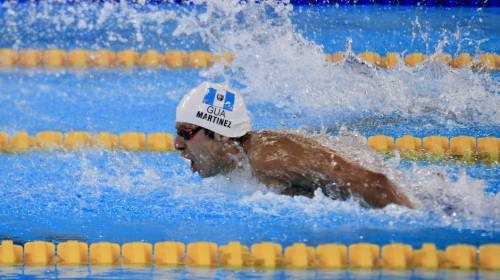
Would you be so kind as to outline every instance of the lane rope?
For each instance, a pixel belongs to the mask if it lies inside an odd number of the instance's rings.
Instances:
[[[19,67],[24,68],[43,67],[49,69],[71,68],[75,69],[90,68],[111,68],[115,67],[128,68],[137,67],[152,68],[165,67],[173,69],[201,69],[210,67],[217,63],[231,64],[235,58],[235,54],[230,52],[215,54],[202,50],[189,51],[175,50],[170,50],[163,52],[151,49],[142,53],[132,50],[113,51],[108,49],[93,50],[77,49],[67,51],[60,49],[24,49],[20,50],[5,48],[0,50],[0,68],[8,68]],[[376,52],[367,51],[356,54],[356,57],[362,61],[381,69],[390,69],[402,66],[415,67],[425,62],[442,63],[454,68],[470,68],[475,71],[500,71],[500,55],[492,53],[482,53],[475,55],[461,53],[454,57],[450,54],[446,53],[430,54],[428,55],[416,52],[403,56],[394,52],[388,52],[384,57]],[[345,52],[325,53],[325,62],[341,63],[349,54]]]
[[[23,131],[10,136],[5,132],[0,131],[0,152],[7,153],[18,153],[39,150],[51,150],[58,149],[68,151],[72,150],[93,148],[109,150],[122,150],[130,152],[148,151],[153,152],[165,152],[174,151],[174,135],[163,132],[158,132],[146,134],[141,132],[125,132],[118,135],[107,132],[102,132],[95,134],[83,131],[72,131],[64,133],[56,131],[40,131],[33,136]],[[359,139],[362,143],[366,143],[369,147],[388,156],[395,156],[397,152],[403,159],[435,161],[447,161],[471,163],[499,164],[500,137],[484,137],[478,138],[462,135],[449,138],[445,136],[435,135],[419,138],[409,135],[405,135],[395,140],[393,137],[385,135],[375,135],[367,138],[362,135]]]
[[[447,246],[444,251],[438,250],[434,243],[424,243],[418,250],[402,243],[394,243],[381,246],[369,243],[359,243],[348,245],[329,243],[314,247],[301,243],[296,243],[283,249],[280,244],[269,242],[258,243],[248,246],[233,242],[220,246],[212,242],[195,242],[187,244],[172,241],[158,242],[154,244],[146,242],[132,242],[121,244],[109,242],[87,243],[79,241],[68,241],[57,243],[42,241],[25,242],[24,246],[14,244],[12,240],[3,240],[0,246],[0,264],[5,265],[45,266],[62,265],[149,265],[178,267],[186,265],[196,267],[223,267],[237,269],[241,268],[290,269],[395,269],[401,270],[410,269],[423,269],[500,270],[500,244],[484,244],[478,248],[472,245],[460,244]]]

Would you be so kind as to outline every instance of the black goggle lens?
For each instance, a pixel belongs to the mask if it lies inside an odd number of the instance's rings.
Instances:
[[[200,127],[198,127],[194,129],[183,129],[177,130],[177,135],[185,139],[186,141],[192,139],[197,132],[203,128]]]

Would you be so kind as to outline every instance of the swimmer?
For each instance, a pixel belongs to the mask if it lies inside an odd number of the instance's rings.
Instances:
[[[324,194],[333,199],[346,199],[352,196],[360,199],[362,204],[377,208],[382,208],[389,204],[396,204],[412,208],[412,203],[385,175],[368,170],[341,157],[332,150],[313,139],[299,134],[268,130],[256,132],[251,131],[251,121],[241,96],[235,91],[223,85],[205,82],[184,96],[177,108],[176,115],[177,136],[175,140],[175,148],[180,151],[182,156],[191,161],[191,169],[204,178],[220,174],[228,174],[247,161],[254,177],[267,186],[279,190],[280,193],[293,196],[298,195],[313,197],[316,189],[320,188]]]

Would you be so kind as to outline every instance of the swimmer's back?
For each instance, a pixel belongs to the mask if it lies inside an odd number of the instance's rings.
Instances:
[[[385,175],[373,172],[346,160],[335,153],[335,151],[321,144],[316,140],[301,134],[281,131],[265,131],[255,132],[248,135],[244,145],[249,161],[255,176],[267,185],[280,186],[283,193],[294,195],[303,195],[312,197],[316,188],[321,188],[325,194],[333,198],[339,198],[343,199],[351,195],[361,198],[370,205],[374,207],[383,207],[388,204],[395,203],[411,207],[409,200],[401,193],[397,189],[393,183],[389,181]]]

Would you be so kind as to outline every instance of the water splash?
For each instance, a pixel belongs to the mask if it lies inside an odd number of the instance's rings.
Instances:
[[[269,126],[266,117],[296,116],[306,129],[298,131],[310,135],[312,129],[340,127],[364,118],[395,116],[396,121],[407,118],[428,118],[451,126],[484,124],[499,125],[499,84],[487,74],[479,75],[467,69],[453,70],[442,64],[427,62],[413,69],[400,65],[394,70],[382,71],[362,63],[352,55],[343,63],[335,65],[325,62],[323,46],[306,39],[296,28],[292,19],[293,7],[278,1],[205,1],[198,7],[181,7],[177,10],[129,5],[126,1],[101,5],[82,4],[55,12],[57,4],[32,5],[29,10],[30,20],[23,26],[21,19],[27,16],[7,2],[2,4],[4,19],[9,23],[0,29],[8,34],[2,39],[13,44],[8,47],[129,48],[207,48],[214,52],[233,51],[238,55],[229,67],[220,64],[199,74],[203,78],[229,82],[242,89],[258,128]],[[57,214],[62,217],[67,214],[91,228],[90,217],[113,220],[112,228],[131,221],[140,224],[155,223],[182,228],[187,240],[195,240],[191,227],[205,233],[210,232],[210,228],[228,224],[245,229],[238,240],[250,239],[246,225],[271,235],[275,232],[265,227],[278,225],[284,230],[272,238],[289,234],[291,239],[313,237],[315,233],[339,227],[385,227],[389,229],[439,227],[499,231],[499,195],[484,194],[485,183],[446,166],[413,164],[405,167],[398,158],[387,161],[358,142],[355,136],[342,130],[339,136],[329,136],[321,133],[313,136],[346,157],[368,168],[388,175],[420,205],[417,211],[394,206],[378,210],[361,208],[357,201],[332,201],[318,192],[313,199],[278,195],[253,179],[248,172],[203,179],[191,175],[187,164],[183,165],[175,154],[166,159],[157,156],[120,153],[101,154],[58,155],[54,160],[43,155],[32,158],[9,158],[18,166],[6,164],[0,171],[17,174],[7,187],[21,183],[19,187],[2,189],[2,199],[10,209],[0,209],[7,214],[40,212],[45,225]],[[86,101],[90,105],[96,100],[112,100],[121,107],[107,112],[121,117],[117,130],[128,127],[132,121],[119,113],[132,109],[138,104],[153,106],[155,98],[176,102],[181,98],[182,88],[188,87],[190,83],[172,82],[157,72],[138,72],[126,82],[115,81],[113,73],[95,73],[91,71],[77,80],[79,91],[58,96],[61,106],[75,103],[86,94],[81,88],[90,85],[98,94]],[[56,121],[64,124],[61,129],[74,129],[74,125],[87,121],[89,130],[104,129],[99,118],[65,123],[60,116],[47,112],[38,120],[39,110],[30,107],[32,92],[27,88],[21,96],[19,111],[32,114],[35,120],[50,126]],[[37,23],[46,28],[54,26],[56,31],[48,34],[50,43],[28,39],[37,37]],[[92,85],[93,76],[106,77],[122,86],[117,88],[97,82]],[[148,119],[134,111],[134,115],[144,117],[144,123],[135,124],[139,129],[166,116],[157,114]],[[10,133],[22,129],[8,124],[2,124]],[[36,86],[35,90],[51,96],[49,90]],[[293,120],[282,118],[282,125],[288,128]],[[150,74],[156,78],[143,84],[141,80]],[[163,88],[160,84],[164,78],[172,89]],[[140,95],[145,92],[151,94],[149,102]],[[287,232],[291,228],[298,231],[297,236]],[[47,172],[32,172],[37,166]],[[311,231],[301,233],[300,229],[310,227]],[[104,126],[114,125],[112,117]],[[29,79],[41,78],[35,72]],[[65,72],[62,77],[74,74]],[[458,38],[468,37],[462,33]]]
[[[292,6],[272,1],[248,1],[244,3],[223,1],[208,1],[203,12],[195,11],[179,19],[179,23],[175,35],[198,33],[214,52],[226,50],[235,52],[237,56],[230,68],[216,67],[203,73],[209,78],[221,79],[241,85],[248,101],[252,104],[273,103],[276,109],[296,114],[319,115],[323,124],[329,125],[348,122],[345,116],[372,116],[397,115],[403,118],[422,116],[445,122],[466,124],[487,123],[498,127],[500,116],[497,109],[500,102],[500,95],[484,86],[482,78],[468,69],[454,70],[441,63],[427,62],[415,68],[409,68],[402,65],[391,71],[381,71],[351,58],[338,65],[327,64],[321,46],[309,41],[295,31],[290,16]],[[340,137],[326,141],[325,136],[320,136],[323,143],[327,143],[347,158],[359,161],[366,167],[386,174],[411,196],[422,209],[429,209],[440,217],[438,222],[453,226],[458,215],[461,221],[458,226],[464,226],[463,220],[475,220],[471,224],[480,225],[483,218],[496,219],[499,209],[500,195],[491,196],[484,194],[485,183],[471,178],[461,170],[455,182],[448,178],[449,171],[437,166],[423,167],[415,165],[403,170],[398,169],[399,161],[386,163],[365,146],[355,144]],[[275,198],[274,195],[257,193],[246,202],[263,200],[272,204],[265,211],[280,205],[302,204],[304,212],[313,204],[321,210],[324,206],[324,199],[320,196],[311,202],[304,198]],[[415,23],[417,29],[423,29],[417,16]],[[423,32],[418,32],[422,40],[429,40]],[[343,202],[332,202],[337,209]],[[491,82],[498,90],[498,83]],[[270,202],[276,199],[281,202]]]
[[[221,1],[208,1],[204,12],[194,11],[180,19],[174,35],[198,33],[209,46],[212,51],[219,52],[225,50],[236,52],[237,58],[229,69],[223,67],[213,68],[206,73],[207,77],[214,79],[221,78],[242,85],[250,103],[273,103],[278,110],[284,110],[297,114],[319,114],[323,122],[329,124],[349,121],[344,116],[377,115],[397,114],[403,118],[413,116],[426,116],[454,122],[483,123],[499,124],[500,117],[497,108],[500,103],[500,96],[484,87],[481,78],[469,70],[453,70],[443,64],[429,62],[412,69],[401,65],[395,71],[382,71],[349,59],[339,65],[325,64],[325,57],[321,46],[307,40],[299,33],[295,32],[290,16],[292,9],[290,5],[273,1],[248,1],[244,3]],[[497,88],[499,83],[493,82]]]

